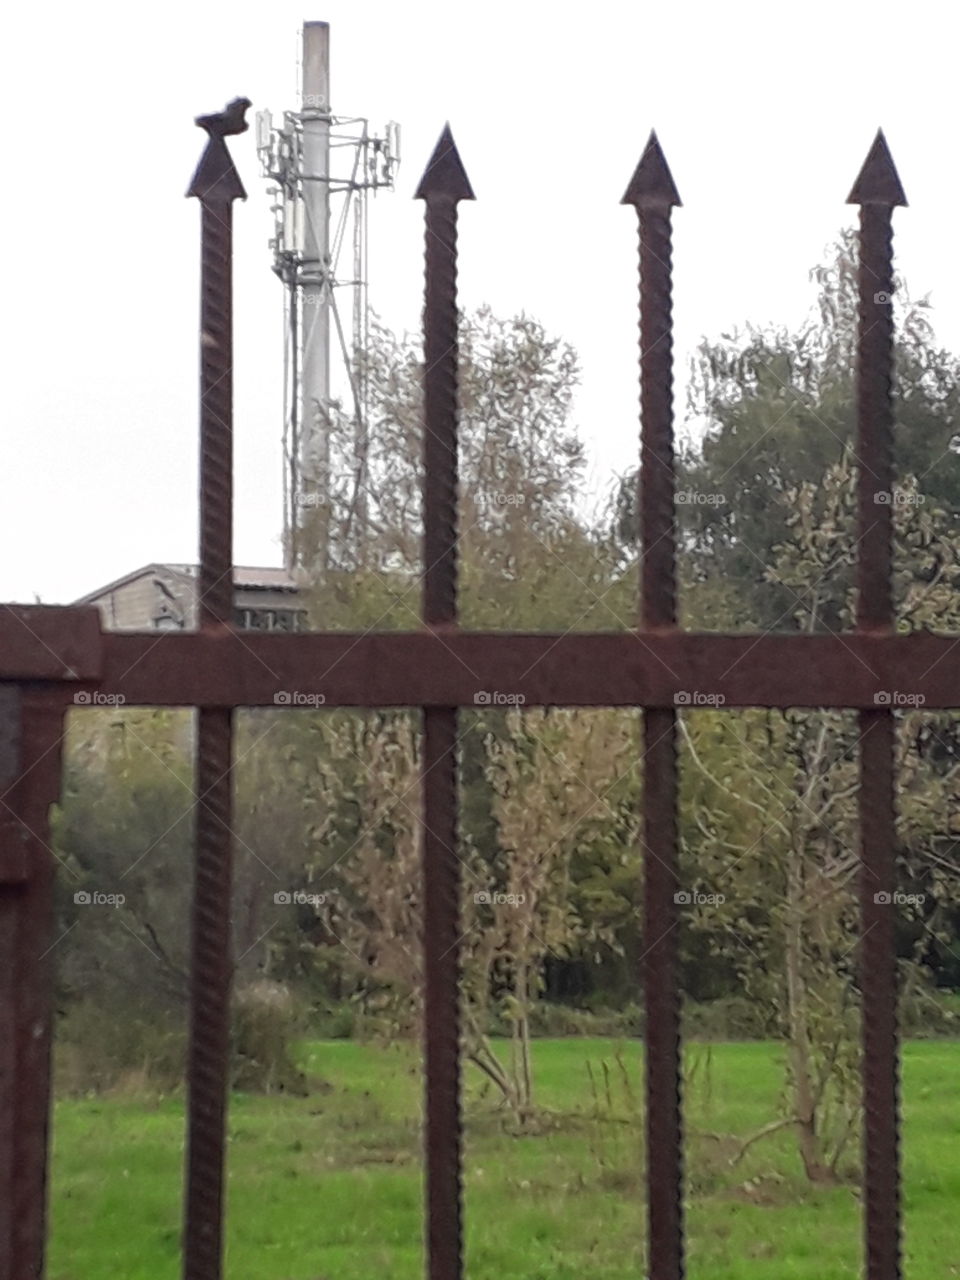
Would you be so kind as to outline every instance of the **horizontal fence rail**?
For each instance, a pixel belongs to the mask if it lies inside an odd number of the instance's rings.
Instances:
[[[830,708],[872,709],[885,705],[960,710],[959,638],[920,632],[911,635],[845,634],[839,635],[676,633],[339,633],[285,635],[246,633],[234,635],[111,633],[93,637],[82,678],[65,679],[49,696],[68,705],[94,705],[98,695],[126,705],[304,708],[311,693],[327,705],[360,707],[495,706],[502,690],[520,695],[525,706],[586,706]],[[35,672],[57,664],[54,636],[39,646],[26,680],[43,680]],[[84,610],[85,622],[95,621],[95,610]]]
[[[459,708],[510,706],[631,707],[644,710],[644,952],[648,1273],[651,1280],[681,1280],[685,1273],[683,1134],[677,913],[678,712],[752,707],[847,708],[860,712],[860,981],[863,1005],[865,1280],[899,1280],[901,1273],[895,914],[877,901],[876,885],[893,883],[895,864],[894,714],[905,694],[925,709],[960,708],[960,637],[894,632],[891,506],[876,499],[893,488],[892,210],[906,201],[883,135],[879,133],[849,197],[860,209],[859,326],[857,367],[858,605],[855,631],[828,635],[687,633],[677,629],[672,340],[672,212],[681,202],[659,143],[652,134],[622,200],[636,209],[639,237],[641,464],[639,478],[641,537],[638,627],[624,632],[536,634],[474,633],[459,630],[457,572],[458,396],[457,256],[458,204],[475,197],[448,127],[443,132],[415,194],[425,205],[424,402],[424,531],[420,631],[267,635],[238,632],[232,621],[232,210],[244,193],[224,139],[245,130],[246,99],[237,99],[222,113],[197,120],[210,136],[189,191],[201,204],[200,626],[193,634],[104,633],[96,609],[10,605],[0,612],[0,1280],[23,1280],[43,1272],[49,1104],[53,874],[47,812],[58,795],[63,718],[68,709],[105,705],[198,707],[194,808],[196,817],[183,1263],[184,1280],[220,1280],[223,1273],[223,1206],[232,948],[230,926],[233,711],[241,707],[409,707],[422,709],[422,856],[425,982],[425,1234],[428,1280],[461,1280],[465,1273],[463,1245],[458,822]]]

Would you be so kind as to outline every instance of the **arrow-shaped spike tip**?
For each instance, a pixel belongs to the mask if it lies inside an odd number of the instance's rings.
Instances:
[[[647,144],[634,172],[621,203],[642,207],[662,207],[681,206],[681,201],[669,168],[655,132],[651,131]]]
[[[873,204],[891,207],[908,205],[894,162],[882,130],[880,128],[872,145],[848,198],[847,203],[860,205]]]
[[[414,199],[425,199],[440,196],[456,201],[476,199],[461,160],[449,126],[446,124],[417,188]]]
[[[211,134],[186,195],[199,198],[203,202],[220,202],[246,198],[246,193],[222,136]]]

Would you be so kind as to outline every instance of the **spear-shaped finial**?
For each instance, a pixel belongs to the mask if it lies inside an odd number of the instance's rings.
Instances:
[[[415,199],[445,198],[455,201],[476,199],[460,157],[448,123],[446,123],[415,193]]]
[[[639,207],[681,207],[681,201],[655,131],[651,131],[648,141],[621,202]]]
[[[882,129],[879,129],[847,200],[848,204],[866,205],[871,204],[892,207],[907,205],[907,201],[894,163]]]

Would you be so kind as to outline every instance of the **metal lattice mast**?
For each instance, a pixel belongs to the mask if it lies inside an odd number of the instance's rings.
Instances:
[[[257,115],[257,142],[263,174],[271,183],[276,230],[272,242],[274,270],[284,284],[284,542],[288,566],[300,565],[312,553],[323,569],[336,561],[336,549],[331,546],[331,497],[341,478],[332,475],[331,412],[345,402],[353,422],[352,457],[347,466],[351,516],[361,527],[366,517],[366,464],[369,437],[364,359],[369,335],[367,198],[369,191],[392,186],[399,159],[399,127],[388,123],[384,137],[370,135],[366,118],[334,116],[330,103],[329,24],[309,21],[303,27],[301,111],[286,112],[276,128],[267,110]],[[302,539],[303,515],[315,510],[316,546],[309,552]],[[339,300],[345,289],[353,295],[344,305],[352,332],[345,333]],[[352,262],[341,266],[352,246]]]

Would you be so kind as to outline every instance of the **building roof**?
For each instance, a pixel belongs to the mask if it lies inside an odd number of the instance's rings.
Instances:
[[[196,580],[199,568],[196,564],[150,563],[98,588],[75,601],[75,605],[91,604],[118,588],[143,577],[162,574],[178,577],[189,583]],[[296,592],[301,586],[287,569],[278,567],[264,567],[234,566],[234,586],[254,590],[278,590]]]

